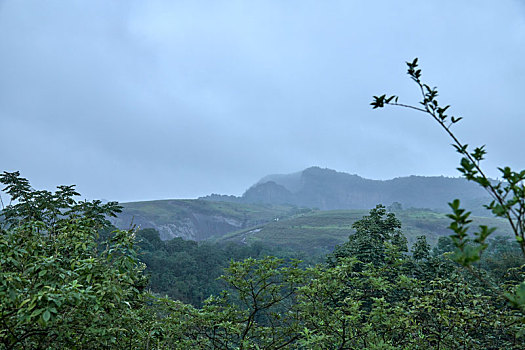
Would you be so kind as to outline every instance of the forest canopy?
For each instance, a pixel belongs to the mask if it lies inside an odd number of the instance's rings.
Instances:
[[[119,209],[116,203],[76,202],[74,187],[59,187],[55,193],[34,190],[18,173],[3,173],[1,180],[16,204],[8,205],[2,212],[0,251],[1,256],[0,317],[2,328],[0,339],[3,348],[127,348],[274,349],[322,349],[385,348],[400,349],[419,348],[520,348],[523,314],[509,304],[493,289],[489,288],[448,258],[447,243],[442,243],[432,252],[423,235],[409,252],[401,226],[395,215],[379,205],[354,225],[355,233],[322,263],[305,267],[295,260],[270,257],[232,261],[222,277],[225,291],[210,297],[198,307],[148,292],[141,255],[149,264],[150,276],[163,272],[145,257],[162,251],[176,262],[181,255],[188,254],[182,261],[188,269],[195,243],[178,240],[162,242],[155,231],[142,230],[138,234],[141,253],[137,253],[135,231],[111,230],[105,215],[114,215]],[[522,276],[522,270],[512,264],[520,249],[502,239],[494,248],[477,268],[493,284],[508,291]],[[502,253],[508,254],[509,260],[498,259]]]

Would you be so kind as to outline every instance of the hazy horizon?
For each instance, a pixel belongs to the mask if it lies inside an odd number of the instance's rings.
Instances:
[[[406,74],[405,62],[419,56],[424,81],[440,89],[440,103],[452,105],[451,114],[465,117],[454,130],[464,142],[474,146],[486,144],[488,153],[485,165],[490,177],[498,177],[497,166],[525,167],[520,151],[525,147],[523,108],[525,65],[525,3],[518,0],[463,2],[446,1],[290,2],[268,1],[238,2],[174,1],[80,2],[0,1],[0,135],[4,144],[0,149],[0,171],[19,171],[37,188],[54,189],[56,185],[75,184],[83,196],[124,202],[174,198],[195,198],[213,193],[239,195],[265,175],[293,173],[314,166],[381,180],[413,175],[458,177],[459,158],[446,134],[427,116],[400,109],[371,110],[372,96],[384,93],[400,95],[401,102],[418,103],[417,88]]]

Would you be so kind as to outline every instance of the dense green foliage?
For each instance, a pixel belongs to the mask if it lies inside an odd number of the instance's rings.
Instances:
[[[151,291],[159,295],[165,296],[198,306],[202,306],[203,301],[211,295],[219,295],[222,290],[227,289],[228,285],[219,279],[232,260],[237,261],[249,258],[263,258],[267,256],[275,256],[288,259],[297,258],[311,262],[320,262],[321,257],[317,258],[289,250],[272,247],[258,243],[248,245],[232,243],[215,243],[188,241],[180,238],[164,241],[160,239],[158,232],[153,229],[145,229],[137,231],[137,239],[140,252],[139,259],[146,264],[145,272],[149,278]]]
[[[60,186],[55,193],[33,190],[25,179],[20,178],[18,173],[4,173],[0,179],[6,186],[6,191],[16,203],[3,209],[0,232],[0,345],[7,349],[19,348],[109,348],[130,342],[135,326],[134,310],[141,304],[141,290],[147,284],[141,272],[143,268],[135,255],[133,231],[115,231],[108,241],[97,242],[97,230],[107,225],[105,215],[113,215],[120,209],[115,203],[77,202],[72,198],[77,195],[72,186]]]
[[[312,255],[300,251],[312,252],[305,249],[285,249],[285,245],[264,245],[257,241],[250,245],[230,243],[215,243],[187,241],[180,238],[164,241],[160,240],[158,232],[152,229],[138,230],[136,235],[140,252],[139,259],[146,264],[145,272],[149,279],[149,288],[158,295],[170,297],[199,307],[211,295],[219,295],[222,290],[230,287],[219,278],[232,260],[237,261],[249,258],[263,258],[267,256],[275,256],[287,259],[299,259],[305,261],[301,266],[311,266],[325,260],[325,254]],[[342,254],[349,254],[348,249],[353,249],[352,254],[362,261],[374,261],[382,247],[382,240],[377,237],[372,241],[368,240],[368,236],[376,236],[370,231],[373,227],[374,222],[354,219],[352,215],[340,224],[355,224],[356,228],[349,227],[345,230],[350,235],[346,243],[337,246],[330,259]],[[518,266],[520,261],[524,261],[518,246],[507,237],[499,237],[490,242],[490,247],[480,263],[487,271],[493,271],[495,278],[503,277],[508,267]],[[395,217],[390,220],[390,226],[382,227],[378,234],[396,236],[393,242],[405,246],[404,236],[399,233],[400,221]],[[421,260],[430,253],[430,247],[425,236],[418,236],[413,241],[414,259]],[[331,222],[335,224],[324,229],[337,231],[338,218],[342,219],[347,211],[339,211],[335,217],[328,212],[320,212],[323,217],[316,223],[322,226]],[[438,255],[455,250],[452,241],[446,236],[442,235],[433,252]],[[392,213],[387,214],[384,208],[380,210],[373,210],[371,217],[376,219],[388,215],[392,217]],[[313,237],[294,237],[304,245],[319,242]],[[417,211],[417,217],[424,214],[431,219],[431,212],[427,213]],[[445,224],[443,215],[439,215],[441,224]],[[310,224],[316,222],[308,214]],[[370,242],[374,242],[374,246],[370,247],[365,246]],[[300,225],[297,230],[308,230]],[[357,233],[353,234],[354,229]]]
[[[509,306],[499,295],[477,281],[447,258],[449,244],[442,242],[443,253],[436,249],[433,255],[423,237],[418,238],[410,253],[406,251],[406,245],[398,220],[379,206],[362,219],[355,223],[356,233],[330,257],[327,264],[321,264],[305,269],[299,268],[296,262],[273,258],[248,259],[230,264],[223,279],[231,287],[230,292],[207,300],[202,309],[197,309],[177,303],[170,305],[166,300],[164,305],[180,323],[167,322],[163,327],[178,335],[178,339],[157,338],[158,344],[199,348],[232,349],[276,349],[280,348],[329,349],[456,349],[460,348],[475,349],[522,349],[522,314]],[[482,270],[490,280],[505,289],[505,281],[493,278],[491,270]],[[513,251],[513,247],[506,242],[504,250]],[[507,261],[507,268],[516,266],[514,261]],[[498,243],[494,249],[501,249]]]
[[[387,259],[387,247],[394,251],[403,252],[408,252],[407,239],[400,231],[401,223],[393,213],[387,213],[385,207],[379,206],[371,210],[369,215],[354,223],[352,227],[356,230],[355,234],[351,235],[346,243],[339,245],[329,257],[329,261],[332,266],[337,265],[341,258],[352,257],[358,260],[357,267],[370,262],[376,266],[381,266],[385,264]]]
[[[161,276],[178,271],[163,287],[203,276],[206,269],[218,269],[211,247],[181,240],[161,241],[156,231],[144,230],[138,234],[142,253],[136,255],[134,231],[110,231],[105,215],[112,215],[118,208],[115,203],[75,202],[73,187],[61,187],[54,193],[33,190],[17,173],[4,173],[1,179],[16,202],[2,210],[0,292],[0,347],[8,349],[39,348],[226,349],[480,349],[493,348],[518,349],[522,347],[523,315],[508,305],[496,289],[509,290],[523,274],[514,261],[515,247],[503,238],[486,250],[488,258],[492,248],[494,258],[503,253],[508,254],[508,260],[481,259],[475,267],[494,287],[488,288],[466,273],[446,257],[452,245],[441,239],[432,255],[424,237],[418,238],[409,253],[399,220],[380,205],[352,225],[356,232],[328,258],[328,263],[305,267],[295,260],[270,257],[232,261],[222,278],[226,291],[208,298],[200,308],[168,298],[158,298],[145,291],[146,283],[138,255],[147,263],[153,285],[165,282]],[[253,254],[259,248],[255,247],[224,248],[224,254]],[[198,284],[177,289],[182,297]],[[204,288],[195,288],[198,296],[209,292]]]

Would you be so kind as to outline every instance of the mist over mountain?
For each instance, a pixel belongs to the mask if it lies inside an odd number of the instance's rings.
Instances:
[[[116,218],[111,219],[114,225],[120,228],[128,228],[132,223],[144,228],[153,228],[159,231],[161,239],[169,239],[176,237],[198,241],[221,237],[228,233],[249,231],[267,224],[317,209],[322,211],[335,210],[362,210],[361,216],[378,204],[405,209],[415,208],[430,209],[439,212],[450,212],[447,203],[458,197],[462,202],[462,206],[472,211],[474,215],[485,216],[489,213],[481,205],[488,203],[488,196],[482,188],[461,178],[411,176],[385,180],[376,180],[366,179],[359,176],[317,167],[311,167],[299,172],[288,174],[268,175],[246,190],[242,197],[215,194],[191,200],[166,200],[123,203],[123,212]]]
[[[426,177],[422,176],[415,176],[401,177],[389,180],[373,180],[363,178],[357,175],[316,167],[311,167],[299,172],[288,174],[267,175],[251,187],[240,197],[216,195],[207,196],[201,199],[245,203],[286,204],[323,210],[344,209],[369,209],[380,203],[386,205],[397,202],[406,208],[426,208],[443,211],[448,211],[448,204],[452,199],[459,198],[466,207],[477,212],[484,212],[481,203],[487,203],[488,196],[482,188],[462,178],[455,178],[439,176]]]

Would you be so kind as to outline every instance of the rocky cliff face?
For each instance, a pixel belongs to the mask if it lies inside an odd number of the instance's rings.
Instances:
[[[112,219],[114,225],[120,228],[126,228],[122,225],[127,222],[135,224],[141,229],[148,228],[153,228],[159,232],[161,239],[166,240],[178,237],[189,240],[201,241],[215,236],[218,237],[230,232],[246,228],[245,223],[237,219],[225,216],[217,215],[205,215],[197,213],[190,214],[188,217],[176,219],[168,223],[160,223],[151,218],[140,215],[131,215],[125,211],[116,219]]]
[[[126,229],[133,225],[142,228],[153,228],[159,232],[161,239],[165,240],[180,237],[184,239],[199,241],[222,236],[227,233],[253,227],[293,213],[295,209],[291,207],[277,207],[270,205],[261,206],[243,203],[233,203],[198,200],[163,200],[159,201],[124,203],[122,212],[115,218],[110,218],[111,223],[121,229]]]

